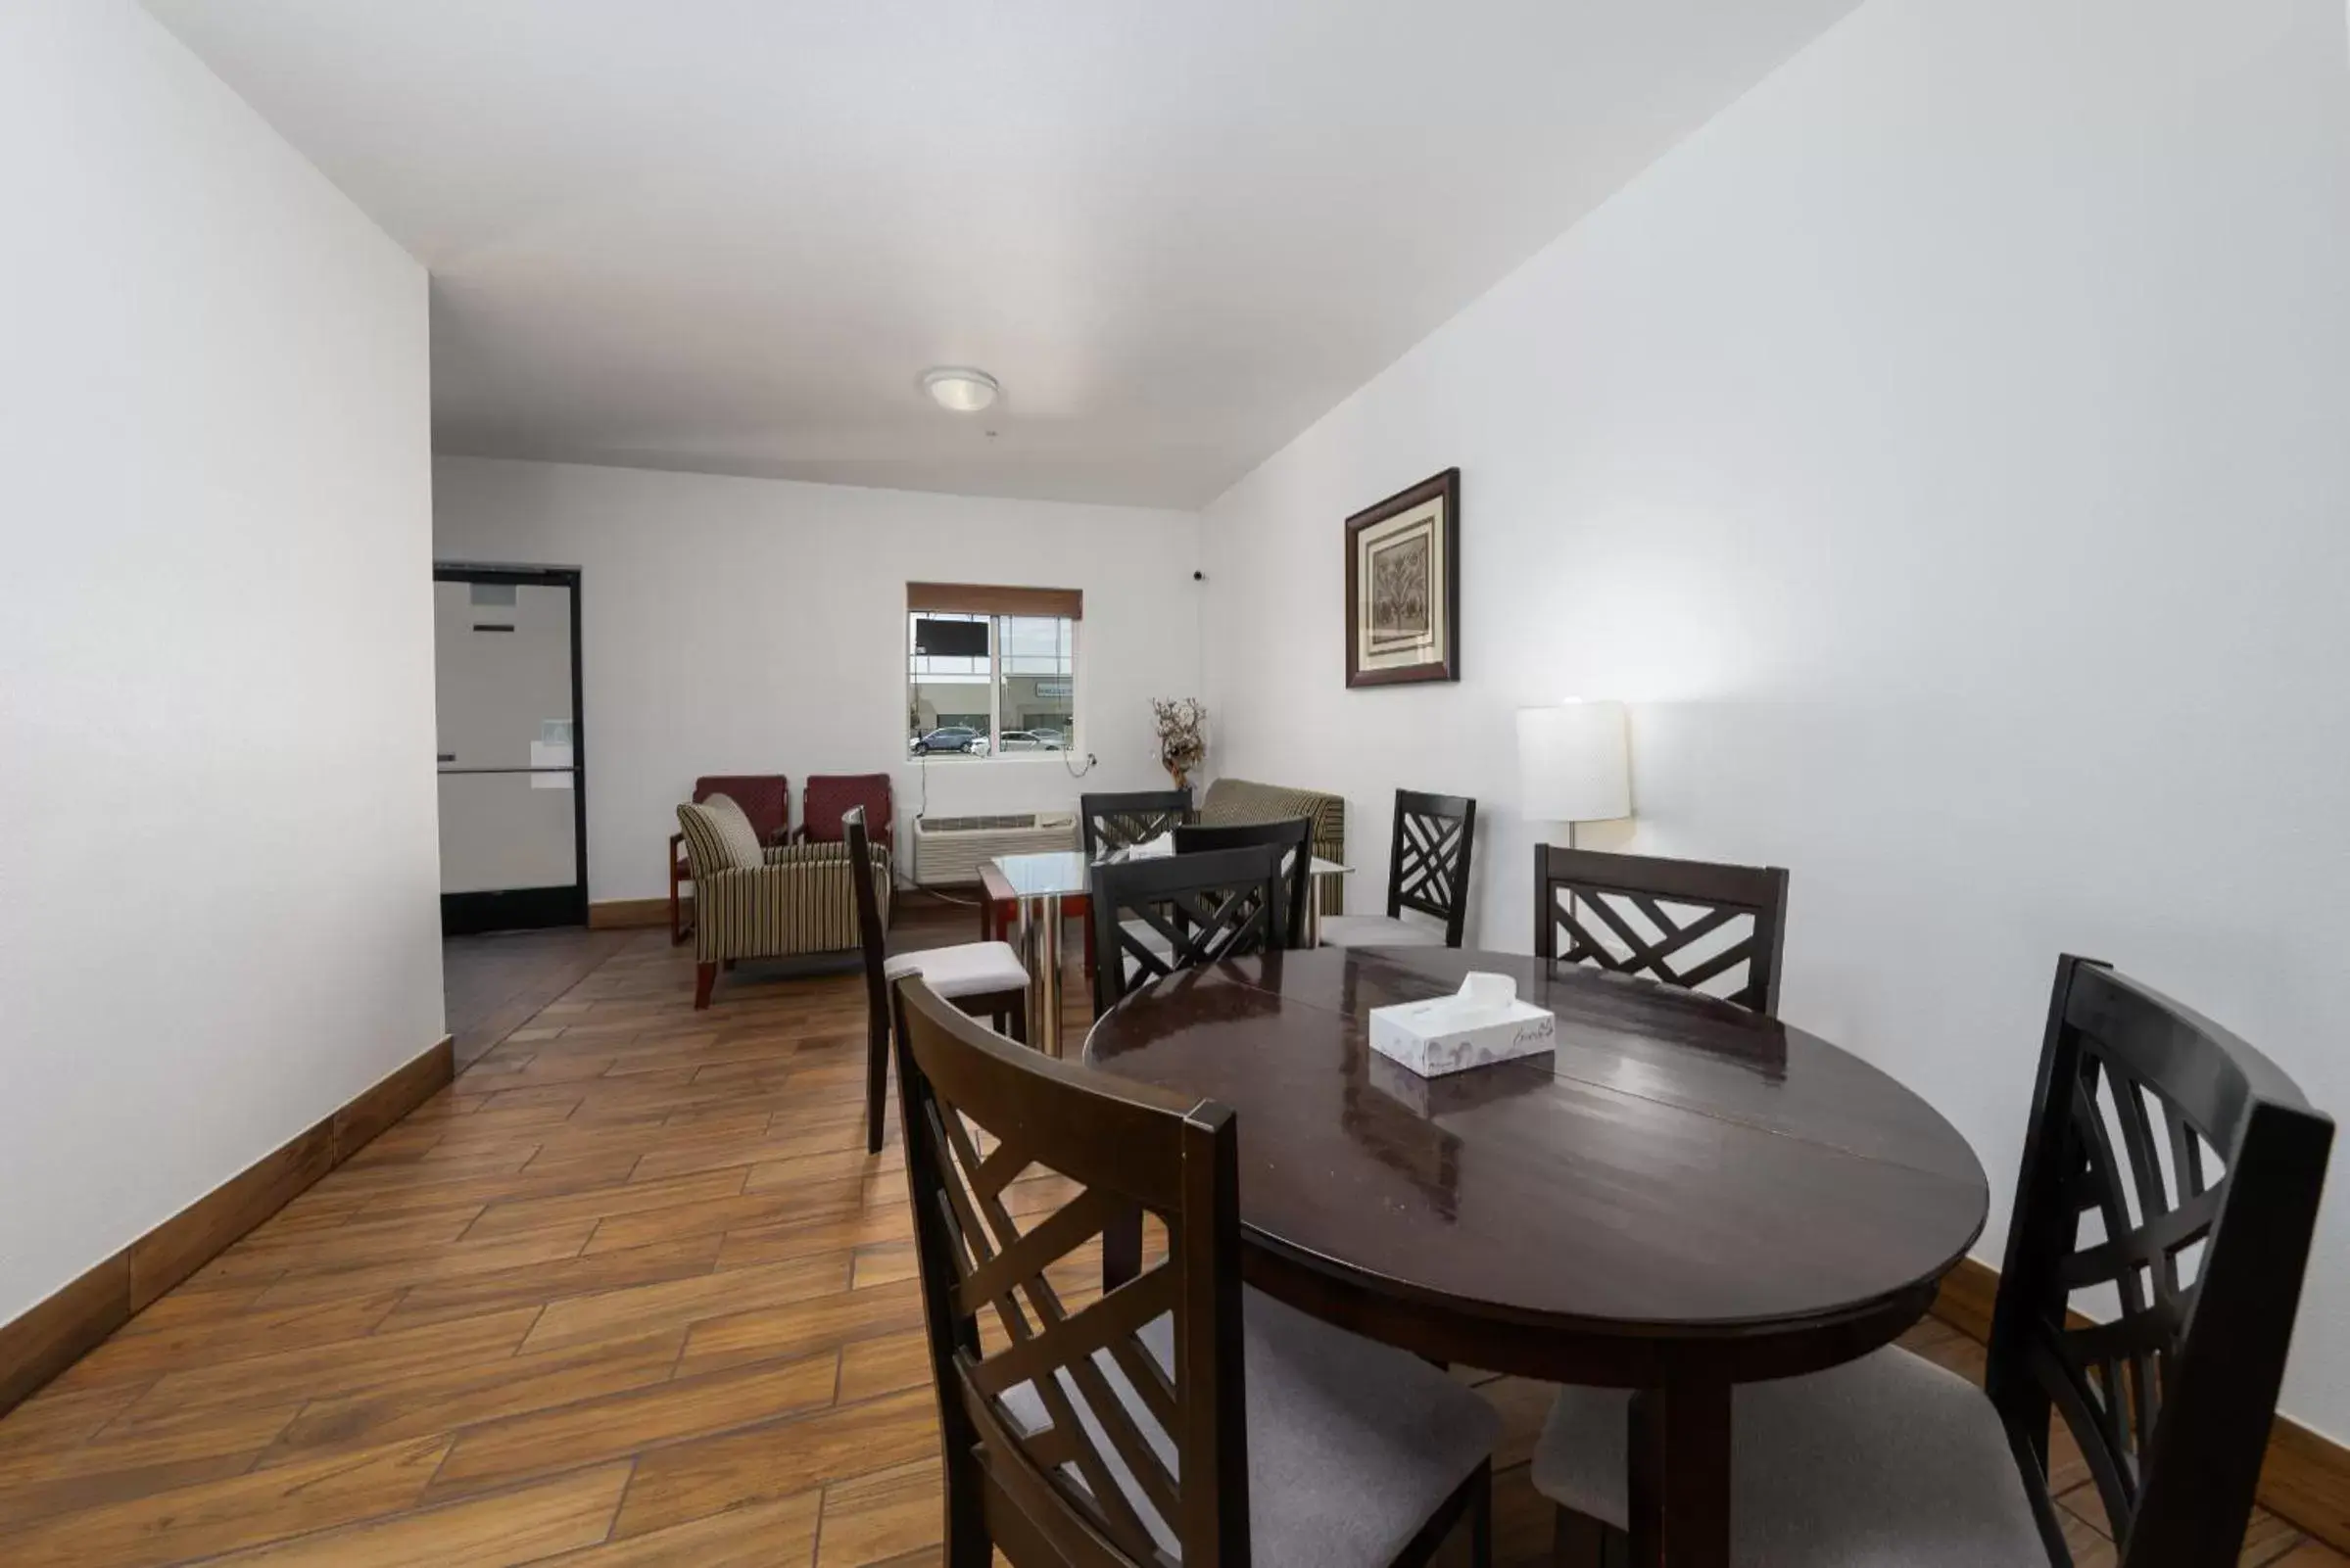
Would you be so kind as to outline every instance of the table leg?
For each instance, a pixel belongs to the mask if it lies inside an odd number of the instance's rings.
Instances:
[[[1062,1054],[1060,1033],[1061,898],[1057,893],[1020,898],[1018,905],[1017,946],[1030,977],[1029,1020],[1030,1044],[1047,1055],[1057,1057]]]
[[[1631,1401],[1627,1478],[1633,1562],[1643,1568],[1729,1568],[1731,1462],[1731,1390],[1726,1384],[1690,1384],[1641,1392]]]
[[[1311,876],[1307,879],[1308,888],[1308,903],[1304,946],[1308,951],[1319,947],[1321,919],[1321,877]]]

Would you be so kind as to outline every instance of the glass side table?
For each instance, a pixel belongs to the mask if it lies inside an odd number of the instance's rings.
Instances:
[[[1090,863],[1081,851],[1060,851],[999,856],[992,861],[1015,904],[1012,938],[1030,979],[1028,1010],[1030,1044],[1048,1055],[1061,1056],[1061,940],[1065,899],[1088,893]]]

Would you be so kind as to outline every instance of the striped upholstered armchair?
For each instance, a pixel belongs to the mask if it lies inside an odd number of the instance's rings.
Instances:
[[[708,1007],[718,970],[741,958],[766,958],[858,949],[859,936],[849,855],[844,842],[765,846],[745,815],[732,798],[720,792],[697,804],[682,804],[676,809],[691,865],[695,893],[696,1010]],[[880,891],[886,920],[891,885],[889,850],[879,843],[872,850],[870,871]]]

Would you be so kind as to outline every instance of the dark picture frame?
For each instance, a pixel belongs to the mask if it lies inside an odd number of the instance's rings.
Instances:
[[[1460,470],[1451,467],[1346,519],[1346,685],[1351,688],[1460,681]]]

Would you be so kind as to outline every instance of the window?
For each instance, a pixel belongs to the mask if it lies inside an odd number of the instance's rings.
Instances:
[[[1076,643],[1082,603],[1073,591],[908,585],[906,723],[910,754],[942,761],[1077,750]]]

